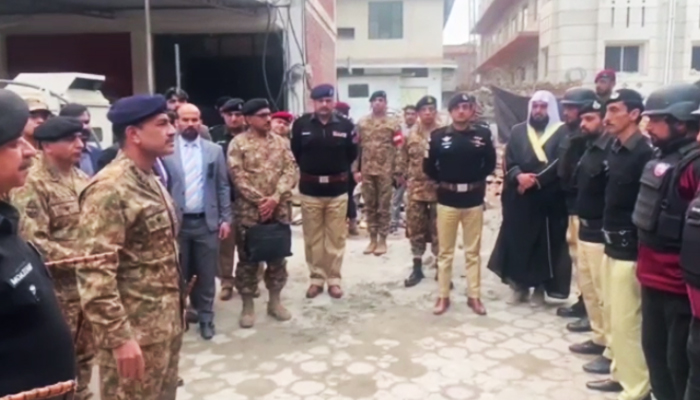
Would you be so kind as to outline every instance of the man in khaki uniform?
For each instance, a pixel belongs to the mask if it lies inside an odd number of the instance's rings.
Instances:
[[[370,100],[373,113],[360,119],[357,125],[360,144],[360,157],[353,167],[356,182],[362,182],[362,194],[364,201],[364,207],[370,238],[370,242],[363,254],[370,254],[381,255],[387,253],[387,246],[386,239],[389,233],[390,211],[393,188],[393,176],[395,159],[398,147],[402,146],[403,140],[400,118],[393,116],[387,115],[387,107],[386,94],[383,90],[372,93]]]
[[[52,115],[52,114],[48,106],[44,100],[38,97],[26,97],[25,100],[30,111],[30,117],[23,132],[23,137],[32,144],[35,148],[38,147],[33,135],[36,128],[47,121]]]
[[[347,193],[349,182],[347,172],[357,155],[353,124],[345,117],[333,112],[335,88],[325,83],[314,88],[311,93],[315,112],[303,115],[294,124],[292,131],[291,148],[300,169],[300,186],[302,215],[306,260],[310,271],[310,285],[306,294],[307,298],[314,298],[323,292],[327,283],[330,297],[339,298],[343,295],[341,287],[341,269],[347,236],[346,221],[348,198]]]
[[[171,198],[153,170],[156,159],[174,153],[175,130],[166,113],[166,102],[163,96],[138,95],[120,99],[112,105],[108,115],[121,149],[116,158],[96,175],[80,196],[82,237],[81,244],[86,255],[77,267],[78,286],[85,315],[92,322],[100,371],[101,400],[131,399],[148,400],[176,400],[179,354],[182,343],[184,300],[178,257],[177,238],[178,231],[176,210]]]
[[[20,227],[20,235],[26,240],[34,244],[47,262],[59,262],[50,267],[56,293],[64,316],[70,327],[76,346],[76,355],[78,368],[76,400],[85,400],[92,396],[88,387],[92,374],[92,361],[94,357],[94,345],[90,324],[83,318],[73,263],[61,264],[61,260],[73,258],[77,255],[79,234],[79,212],[78,195],[87,184],[89,177],[75,166],[80,159],[84,145],[81,139],[82,125],[80,121],[65,117],[56,117],[37,127],[33,136],[43,150],[32,165],[25,185],[12,192],[12,202],[21,214]]]
[[[242,110],[249,127],[248,131],[236,136],[229,147],[228,162],[235,189],[234,220],[239,259],[236,269],[236,286],[244,304],[238,324],[244,328],[251,328],[255,323],[254,295],[258,287],[258,279],[259,263],[250,261],[245,246],[246,235],[249,228],[258,224],[270,221],[290,223],[291,217],[288,205],[292,195],[292,189],[298,181],[298,170],[287,140],[271,132],[270,127],[271,115],[269,104],[266,99],[253,99],[245,103]],[[269,293],[268,314],[279,321],[285,321],[291,318],[289,311],[281,304],[280,294],[287,280],[286,259],[269,261],[263,277]]]
[[[410,240],[413,259],[413,269],[411,275],[404,282],[406,287],[416,286],[424,277],[422,266],[422,258],[426,249],[426,244],[430,241],[432,254],[437,258],[438,248],[437,227],[436,223],[437,189],[437,183],[430,179],[423,171],[425,155],[428,151],[431,133],[437,129],[439,125],[436,120],[437,108],[437,100],[431,96],[423,96],[416,105],[416,109],[419,115],[419,121],[409,133],[406,143],[399,151],[396,164],[395,173],[396,179],[402,184],[407,181],[408,195],[408,201],[406,214],[407,224],[407,236]]]

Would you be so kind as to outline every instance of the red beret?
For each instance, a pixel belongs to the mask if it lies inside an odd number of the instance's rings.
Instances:
[[[610,79],[612,82],[616,81],[616,73],[614,70],[610,69],[604,69],[599,72],[596,76],[594,82],[597,82],[599,79],[604,78]]]
[[[336,102],[335,109],[342,112],[346,112],[347,113],[350,109],[350,105],[344,102]]]
[[[282,119],[288,122],[289,123],[291,123],[294,118],[292,114],[288,112],[284,111],[278,111],[280,112],[273,113],[271,116],[272,119]]]

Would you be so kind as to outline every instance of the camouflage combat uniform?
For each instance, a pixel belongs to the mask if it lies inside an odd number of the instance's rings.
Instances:
[[[73,168],[69,175],[63,175],[53,167],[43,155],[39,155],[30,169],[24,186],[13,191],[11,200],[20,213],[20,234],[25,240],[34,244],[38,249],[46,262],[52,263],[74,258],[78,253],[79,228],[80,210],[78,200],[78,195],[88,183],[89,177],[77,168]],[[88,387],[92,374],[92,363],[95,353],[94,343],[90,323],[84,319],[81,311],[80,298],[77,287],[75,263],[59,264],[49,268],[54,282],[54,288],[64,316],[70,327],[76,347],[76,355],[78,370],[76,400],[82,400],[93,397]]]
[[[407,219],[407,235],[411,244],[411,251],[414,258],[422,257],[426,249],[426,243],[431,243],[431,251],[436,256],[438,248],[437,225],[436,221],[437,213],[437,184],[424,173],[423,166],[425,156],[429,149],[430,134],[440,125],[425,126],[419,123],[410,132],[404,145],[399,151],[397,158],[395,174],[403,177],[407,180],[408,200],[406,213]]]
[[[394,135],[400,130],[401,122],[398,117],[391,116],[377,117],[371,115],[361,118],[357,125],[361,150],[360,169],[362,176],[362,194],[364,202],[364,211],[370,236],[373,240],[378,236],[385,239],[389,232],[391,202],[394,165],[397,149],[394,143]]]
[[[78,286],[85,314],[92,324],[97,350],[96,360],[100,368],[102,400],[123,399],[156,400],[175,400],[177,386],[179,353],[182,344],[183,316],[183,301],[176,240],[178,229],[174,205],[166,190],[152,171],[145,171],[120,152],[116,159],[96,175],[81,195],[81,243],[87,257],[77,267]],[[145,363],[145,376],[141,383],[120,379],[112,350],[133,339],[140,345]]]
[[[289,141],[270,131],[264,138],[250,130],[235,137],[229,146],[228,163],[234,184],[235,194],[234,216],[237,245],[239,252],[239,261],[236,267],[236,288],[242,296],[253,296],[258,286],[258,272],[259,264],[247,261],[244,244],[246,229],[261,222],[257,204],[264,198],[273,197],[279,201],[272,220],[291,223],[290,205],[292,189],[298,182],[299,172],[289,146]],[[270,292],[281,291],[287,280],[286,259],[268,262],[264,275],[265,284]]]

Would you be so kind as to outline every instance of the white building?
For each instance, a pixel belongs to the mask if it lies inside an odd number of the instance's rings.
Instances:
[[[692,82],[700,79],[700,0],[593,0],[581,1],[559,0],[481,0],[479,16],[472,31],[482,37],[477,70],[484,83],[496,83],[517,85],[524,82],[543,82],[560,83],[580,80],[591,85],[597,72],[606,67],[618,71],[618,84],[646,93],[665,83],[684,81]]]
[[[443,60],[442,30],[454,0],[337,0],[337,12],[336,16],[338,29],[337,58],[339,99],[350,104],[352,117],[356,119],[369,112],[369,97],[373,91],[385,90],[390,109],[398,110],[409,104],[414,104],[423,96],[427,94],[434,96],[440,101],[442,92],[442,73],[444,69],[455,69],[457,64]]]

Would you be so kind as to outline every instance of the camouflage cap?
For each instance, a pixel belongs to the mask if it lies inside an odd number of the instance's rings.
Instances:
[[[38,97],[25,97],[24,100],[28,107],[30,112],[41,111],[45,111],[50,112],[49,106],[45,101]]]

